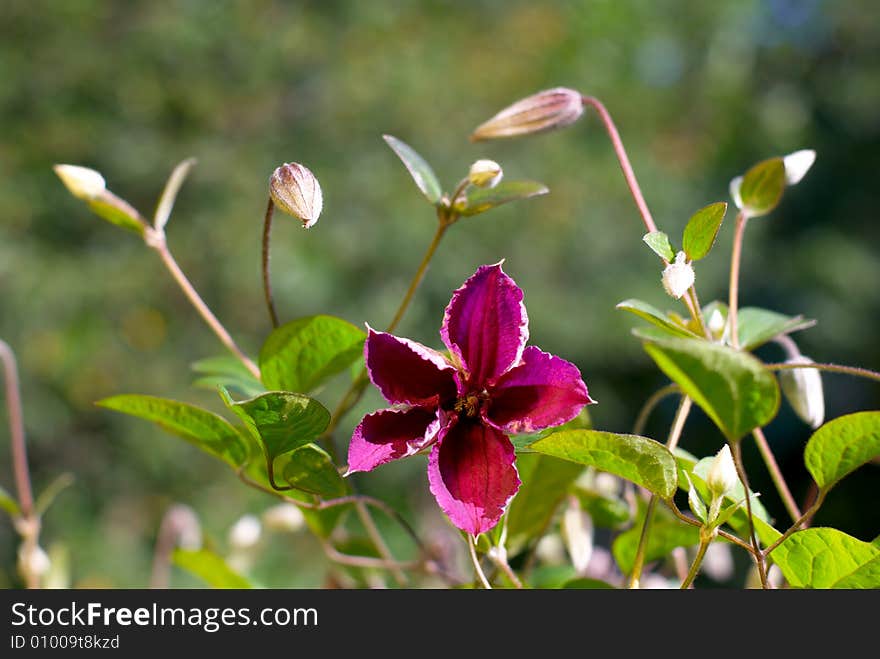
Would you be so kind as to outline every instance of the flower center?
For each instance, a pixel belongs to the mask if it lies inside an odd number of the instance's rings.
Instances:
[[[455,411],[468,417],[476,417],[480,410],[484,401],[488,400],[489,394],[484,390],[480,392],[470,392],[463,396],[458,398],[454,407]]]

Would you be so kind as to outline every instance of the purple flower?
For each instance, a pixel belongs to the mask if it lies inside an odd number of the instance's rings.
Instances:
[[[457,527],[474,535],[493,529],[520,485],[513,446],[507,434],[532,432],[564,423],[576,416],[586,404],[593,403],[576,365],[527,345],[529,327],[521,289],[503,272],[500,264],[483,266],[456,291],[446,309],[440,335],[449,352],[449,357],[418,343],[369,328],[364,354],[370,378],[392,406],[365,416],[353,433],[348,452],[348,473],[373,470],[376,466],[414,454],[433,444],[428,465],[429,486],[439,505]]]

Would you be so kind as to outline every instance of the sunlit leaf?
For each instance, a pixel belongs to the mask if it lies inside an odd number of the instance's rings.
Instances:
[[[687,524],[671,515],[665,508],[657,507],[653,516],[646,546],[645,561],[649,562],[666,557],[676,547],[689,547],[699,544],[700,538],[699,527]],[[625,574],[632,573],[644,518],[643,510],[633,527],[618,536],[612,544],[612,553],[621,571]]]
[[[432,168],[423,157],[407,144],[391,135],[383,135],[383,138],[392,150],[396,153],[407,169],[418,187],[430,203],[436,204],[440,201],[442,194],[442,188]]]
[[[466,192],[463,199],[459,199],[455,205],[455,210],[463,216],[470,216],[485,212],[503,204],[546,194],[550,191],[545,185],[537,181],[523,180],[516,181],[503,181],[494,187],[490,188],[469,188]]]
[[[203,375],[195,380],[194,384],[215,391],[220,386],[238,391],[245,396],[252,397],[265,392],[265,388],[261,382],[255,378],[251,372],[235,357],[223,355],[204,359],[194,362],[191,366],[191,370]]]
[[[7,512],[10,516],[15,517],[19,516],[21,511],[17,502],[6,490],[0,487],[0,507]]]
[[[709,205],[699,210],[689,219],[683,234],[683,249],[690,261],[695,261],[703,258],[708,255],[715,241],[727,209],[727,204],[723,202],[718,202]]]
[[[661,231],[648,232],[643,236],[643,240],[659,257],[668,261],[673,261],[675,257],[675,252],[671,245],[667,234]]]
[[[865,411],[838,417],[820,427],[810,438],[804,450],[804,460],[807,468],[821,490],[828,490],[843,478],[859,467],[880,455],[880,411]]]
[[[206,549],[194,550],[176,549],[172,555],[172,561],[174,565],[199,578],[213,588],[222,589],[252,589],[251,583],[232,569],[220,556]]]
[[[724,346],[696,339],[668,339],[644,344],[645,349],[664,373],[701,407],[730,441],[737,441],[755,428],[766,425],[777,413],[780,400],[779,388],[775,377],[753,356]]]
[[[628,299],[617,304],[616,308],[630,312],[651,323],[665,332],[663,336],[684,337],[696,337],[697,335],[685,327],[674,322],[663,312],[649,304],[640,300],[634,299]]]
[[[139,235],[143,235],[145,230],[143,223],[138,220],[136,215],[126,209],[127,204],[123,205],[116,203],[111,203],[107,199],[99,198],[94,198],[87,202],[90,208],[94,213],[113,224],[134,232]]]
[[[743,178],[739,191],[744,210],[749,216],[754,217],[764,215],[772,211],[778,205],[786,185],[785,169],[783,159],[777,157],[760,162],[747,171]]]
[[[797,588],[880,588],[880,566],[878,562],[880,550],[877,546],[862,541],[834,528],[811,528],[794,533],[772,552],[771,556],[791,586]]]
[[[288,456],[289,460],[283,469],[283,478],[293,487],[327,498],[333,498],[342,496],[348,493],[348,486],[346,482],[340,475],[336,466],[327,452],[314,444],[309,444],[291,452]]]
[[[816,324],[816,320],[806,319],[802,316],[787,316],[773,311],[752,307],[746,307],[739,310],[737,318],[739,345],[745,350],[751,351],[780,334],[787,334],[811,327]]]

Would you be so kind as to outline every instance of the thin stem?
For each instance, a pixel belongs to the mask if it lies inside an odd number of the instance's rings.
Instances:
[[[9,426],[10,430],[12,460],[18,501],[21,511],[22,517],[27,518],[33,517],[34,503],[28,465],[25,434],[19,381],[16,360],[13,351],[5,341],[0,340],[0,359],[3,363]]]
[[[801,517],[801,512],[785,480],[777,463],[767,440],[761,428],[755,428],[752,433],[760,452],[778,492],[787,510],[793,521]]]
[[[637,435],[641,435],[644,431],[647,421],[653,411],[662,400],[671,395],[680,392],[680,388],[676,383],[671,383],[654,392],[645,402],[639,412],[633,427],[633,434]]]
[[[765,364],[765,367],[771,370],[785,370],[806,368],[815,369],[866,378],[880,382],[880,372],[858,367],[847,366],[830,363],[811,363],[777,363]]]
[[[681,585],[681,589],[689,589],[698,573],[705,554],[708,548],[711,543],[711,539],[705,539],[701,537],[700,546],[688,573]]]
[[[644,564],[650,527],[658,499],[657,495],[651,495],[645,514],[633,566],[633,570],[629,580],[628,587],[632,589],[638,588],[641,574]],[[681,400],[672,424],[666,444],[668,450],[673,451],[677,446],[686,420],[692,405],[692,401],[689,396],[684,396]]]
[[[381,569],[399,573],[405,569],[414,569],[420,567],[419,562],[409,562],[405,563],[386,559],[351,555],[340,552],[327,541],[323,541],[322,545],[326,555],[335,562],[341,564],[364,568]]]
[[[182,504],[175,504],[166,512],[161,521],[155,546],[150,585],[150,589],[164,589],[169,588],[171,560],[172,553],[179,544],[182,537],[189,530],[198,530],[198,521],[192,509]]]
[[[256,378],[260,379],[260,371],[254,362],[243,353],[222,324],[211,311],[187,278],[170,252],[163,237],[148,244],[156,250],[170,273],[191,303],[224,345],[228,349],[235,355]]]
[[[815,501],[805,513],[785,532],[774,542],[763,551],[763,557],[765,558],[794,533],[817,512],[823,503],[827,492],[820,490]]]
[[[582,103],[593,108],[599,114],[611,141],[628,186],[648,232],[656,232],[657,228],[643,196],[618,131],[610,115],[602,102],[594,97],[582,96]]]
[[[382,558],[391,565],[396,563],[396,562],[387,544],[376,526],[365,505],[361,500],[355,501],[355,508],[359,518],[364,526],[371,541]],[[393,577],[399,586],[406,586],[408,582],[406,575],[398,568],[391,568],[390,570]]]
[[[473,536],[469,534],[466,534],[469,554],[477,576],[484,589],[491,590],[492,588],[485,575],[480,564],[479,559],[477,555]]]
[[[736,536],[718,527],[717,532],[719,536],[740,547],[754,556],[755,552],[754,547]],[[664,501],[672,512],[682,521],[692,526],[701,527],[703,526],[702,522],[683,513],[675,504],[672,500]]]
[[[769,589],[769,584],[767,579],[764,555],[761,550],[755,531],[753,514],[751,504],[750,488],[742,460],[741,442],[736,442],[731,444],[733,458],[738,476],[742,483],[745,493],[746,508],[749,527],[750,540],[754,549],[753,556],[755,560],[761,582],[764,589]]]
[[[498,567],[517,589],[523,589],[524,587],[522,582],[513,570],[507,561],[505,556],[497,552],[491,551],[488,555],[491,561]]]
[[[704,316],[701,308],[695,286],[692,285],[688,292],[692,300],[693,307],[692,312],[693,313],[695,322],[700,330],[708,340],[712,341],[713,339],[712,335],[705,322]]]
[[[280,324],[274,302],[271,283],[270,266],[270,251],[272,223],[274,214],[274,202],[270,196],[264,218],[264,225],[262,243],[262,276],[265,299],[273,328],[277,328]]]
[[[728,316],[730,339],[731,346],[738,349],[739,345],[737,321],[738,307],[739,281],[744,233],[748,218],[741,210],[736,217],[735,229],[730,267],[730,272],[728,309]]]

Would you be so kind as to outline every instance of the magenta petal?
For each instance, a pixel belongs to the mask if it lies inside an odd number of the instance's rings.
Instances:
[[[585,405],[595,402],[590,397],[579,370],[574,364],[530,346],[524,350],[521,363],[500,377],[493,389],[485,417],[488,422],[508,433],[532,432],[564,423],[576,416]]]
[[[500,375],[519,360],[528,338],[528,320],[523,301],[523,294],[512,279],[503,272],[500,264],[482,266],[454,294],[446,310],[441,331],[441,336],[445,344],[460,361],[464,369],[468,372],[470,383],[485,384]]]
[[[461,421],[452,425],[432,450],[429,460],[428,473],[430,488],[441,508],[458,528],[474,535],[488,531],[496,525],[506,506],[519,488],[520,482],[514,463],[515,455],[513,446],[505,434],[494,428],[472,421]]]
[[[454,398],[456,394],[455,369],[440,353],[418,343],[383,332],[377,332],[368,327],[369,333],[365,345],[365,359],[370,378],[390,404],[403,403],[415,405],[435,405],[439,402]]]
[[[365,416],[355,430],[349,446],[348,457],[348,473],[371,470],[384,463],[414,454],[434,440],[440,428],[440,424],[437,411],[423,408],[411,408],[406,410],[384,409]]]

